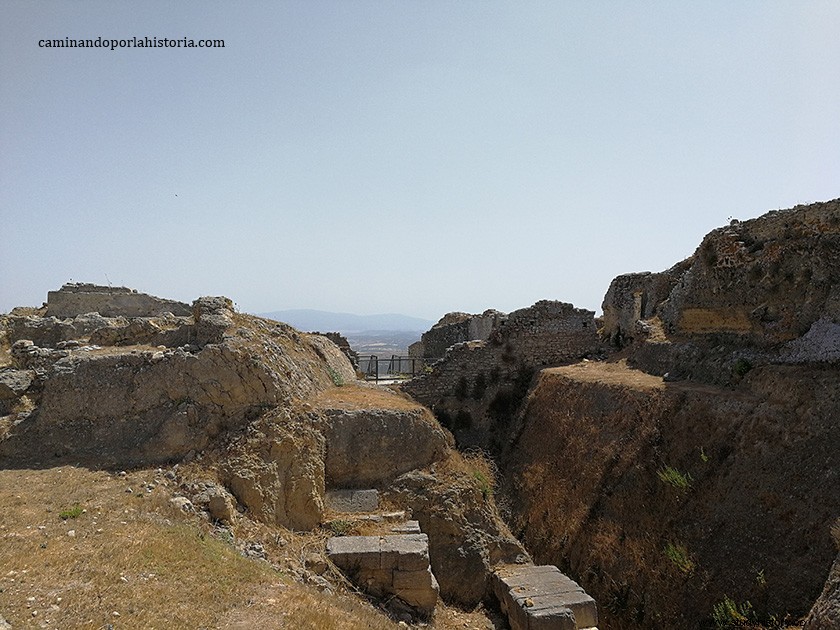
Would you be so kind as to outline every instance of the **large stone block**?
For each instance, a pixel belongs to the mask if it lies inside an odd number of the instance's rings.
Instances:
[[[424,615],[431,614],[436,604],[439,593],[439,585],[431,571],[428,550],[428,538],[424,533],[403,535],[336,537],[327,541],[327,554],[334,563],[348,573],[354,582],[376,597],[395,595]]]
[[[325,501],[328,508],[337,512],[350,513],[360,513],[373,512],[377,510],[379,506],[379,498],[378,491],[374,489],[363,490],[341,489],[339,490],[330,490],[326,492]]]
[[[410,571],[404,571],[396,570],[393,572],[392,581],[394,589],[401,590],[426,589],[431,588],[434,580],[431,572],[428,568],[424,570]]]
[[[350,571],[362,569],[380,569],[380,548],[379,537],[373,536],[348,536],[330,538],[327,543],[327,554],[334,563],[343,569]]]
[[[589,628],[597,625],[597,610],[594,599],[587,594],[580,586],[553,566],[524,565],[504,568],[495,571],[493,584],[495,593],[499,599],[503,611],[507,613],[511,625],[514,630],[561,629]]]
[[[428,412],[419,408],[411,410],[381,409],[361,410],[326,409],[321,429],[328,444],[325,463],[327,484],[335,487],[364,488],[387,483],[406,471],[425,467],[445,457],[449,447],[445,433]]]
[[[417,571],[429,567],[428,538],[427,534],[408,534],[406,535],[390,535],[381,537],[381,550],[382,554],[381,567],[398,569],[402,571]]]

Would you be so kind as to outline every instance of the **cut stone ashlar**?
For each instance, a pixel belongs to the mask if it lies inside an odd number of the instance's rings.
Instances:
[[[597,610],[594,599],[590,596],[576,583],[553,566],[519,565],[499,568],[494,574],[493,581],[494,591],[500,602],[502,610],[506,613],[513,630],[575,630],[595,627],[597,623]]]
[[[432,613],[439,595],[439,585],[431,571],[428,550],[428,535],[420,533],[377,536],[354,536],[330,538],[327,543],[327,555],[336,565],[347,573],[353,581],[375,596],[395,595],[426,616]]]

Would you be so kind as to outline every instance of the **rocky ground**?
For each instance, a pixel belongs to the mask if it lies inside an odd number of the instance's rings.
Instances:
[[[13,628],[50,627],[384,628],[389,627],[492,628],[505,623],[483,604],[493,563],[528,557],[498,517],[492,495],[490,470],[463,458],[429,411],[405,397],[357,382],[347,357],[325,337],[303,334],[283,324],[236,313],[226,298],[200,298],[192,307],[192,316],[161,314],[139,317],[80,314],[58,319],[39,309],[19,309],[0,319],[0,503],[8,508],[0,516],[0,614]],[[324,503],[327,488],[378,488],[383,497],[382,509],[418,519],[428,536],[433,568],[443,596],[431,618],[386,598],[370,598],[330,562],[324,552],[327,537],[366,533],[381,516],[337,514]],[[156,298],[124,292],[121,296],[153,309]],[[74,286],[72,298],[91,305],[99,295],[80,295]]]

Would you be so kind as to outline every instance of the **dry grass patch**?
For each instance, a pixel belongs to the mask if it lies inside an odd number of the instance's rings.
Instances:
[[[315,407],[340,409],[353,411],[354,410],[381,409],[405,411],[415,411],[423,407],[405,395],[391,390],[358,383],[354,383],[339,387],[332,387],[320,393],[308,401]]]
[[[148,491],[154,471],[139,471],[123,477],[71,467],[44,470],[0,470],[0,500],[6,508],[0,515],[0,610],[13,627],[103,628],[109,623],[128,628],[228,628],[238,619],[267,618],[251,628],[392,628],[395,624],[363,601],[343,596],[329,596],[293,581],[288,574],[275,570],[269,563],[243,558],[232,545],[211,535],[211,526],[198,518],[185,515],[169,504],[170,492],[161,484]]]

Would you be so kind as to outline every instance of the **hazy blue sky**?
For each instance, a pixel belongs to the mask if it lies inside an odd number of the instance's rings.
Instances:
[[[247,312],[308,308],[365,313],[398,312],[435,319],[447,311],[513,310],[547,298],[598,310],[611,278],[624,272],[663,269],[691,254],[705,233],[735,217],[752,218],[772,209],[840,197],[840,1],[491,2],[356,1],[326,2],[1,1],[0,9],[0,313],[20,304],[39,305],[48,291],[70,280],[129,286],[187,302],[200,295],[229,295]],[[40,49],[38,39],[65,38],[224,38],[223,49]]]

